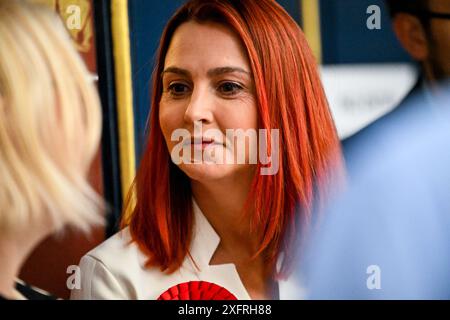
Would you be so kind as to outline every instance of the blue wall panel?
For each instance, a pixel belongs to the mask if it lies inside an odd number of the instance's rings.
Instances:
[[[184,0],[157,1],[139,0],[129,0],[129,10],[130,32],[131,51],[133,82],[133,91],[134,107],[137,162],[139,160],[145,141],[145,128],[150,106],[150,97],[151,75],[153,69],[155,56],[161,34],[165,25],[177,8],[183,4]]]
[[[322,55],[324,64],[357,63],[403,62],[410,60],[407,54],[400,46],[392,30],[389,14],[383,0],[320,0],[321,29],[322,35]],[[369,30],[366,25],[366,21],[370,15],[366,13],[367,9],[370,5],[378,5],[381,10],[381,29]]]

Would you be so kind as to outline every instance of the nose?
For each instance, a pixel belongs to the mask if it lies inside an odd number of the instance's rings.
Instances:
[[[194,89],[190,98],[189,103],[185,111],[184,118],[185,122],[191,124],[198,123],[207,124],[212,122],[214,117],[213,114],[214,102],[214,98],[212,94],[207,87],[198,86],[193,88]]]

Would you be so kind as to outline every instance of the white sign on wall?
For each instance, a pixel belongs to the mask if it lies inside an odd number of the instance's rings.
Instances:
[[[400,101],[405,97],[414,85],[417,79],[417,70],[413,65],[405,64],[384,64],[360,65],[342,65],[322,66],[321,71],[322,79],[331,110],[341,139],[348,137],[360,130],[397,106]]]

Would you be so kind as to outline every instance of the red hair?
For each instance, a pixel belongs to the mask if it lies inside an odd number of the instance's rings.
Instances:
[[[182,23],[193,20],[200,23],[215,22],[228,26],[239,36],[247,52],[254,79],[260,129],[268,130],[278,128],[280,135],[280,149],[279,170],[276,175],[255,175],[247,202],[246,208],[260,240],[260,248],[254,255],[263,254],[272,268],[281,252],[290,252],[284,256],[288,259],[295,250],[295,240],[299,232],[299,221],[308,225],[315,203],[322,203],[326,197],[327,188],[334,177],[340,177],[343,171],[340,145],[317,70],[314,58],[301,30],[284,9],[273,0],[192,0],[181,7],[169,21],[163,33],[153,76],[152,103],[149,139],[134,184],[133,192],[136,202],[131,201],[131,190],[124,209],[131,212],[129,223],[132,238],[149,258],[147,266],[159,266],[162,271],[173,272],[180,267],[189,250],[193,223],[192,196],[189,178],[172,162],[159,123],[159,104],[162,93],[161,74],[163,70],[165,57],[173,34]],[[279,275],[286,275],[290,261],[284,258]],[[260,163],[256,172],[260,172]]]

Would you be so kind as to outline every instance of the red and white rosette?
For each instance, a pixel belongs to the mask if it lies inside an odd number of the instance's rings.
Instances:
[[[160,295],[157,300],[238,300],[235,296],[226,289],[216,284],[204,281],[191,281],[178,284],[170,288]]]

